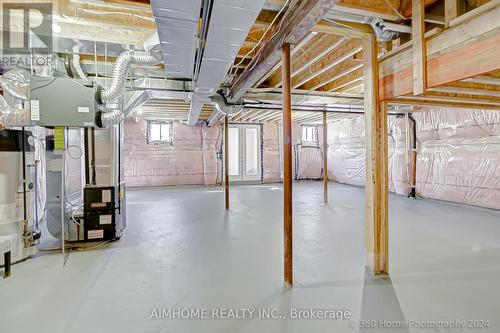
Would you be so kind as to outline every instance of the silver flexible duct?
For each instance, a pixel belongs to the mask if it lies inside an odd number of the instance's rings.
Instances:
[[[160,60],[146,52],[130,50],[121,53],[114,64],[110,87],[101,93],[101,98],[103,103],[108,104],[116,104],[125,89],[125,84],[128,70],[131,64],[150,65],[154,65],[160,63]]]
[[[3,76],[0,76],[0,87],[7,93],[13,97],[18,99],[25,100],[29,100],[28,96],[30,80],[30,74],[27,70],[20,68],[15,68],[5,73]]]
[[[120,123],[124,118],[124,114],[119,110],[114,110],[114,111],[101,114],[101,122],[103,127],[107,127]]]
[[[231,104],[227,103],[227,101],[224,96],[218,94],[210,97],[216,108],[219,112],[223,115],[235,114],[239,112],[243,109],[243,105],[241,104]]]
[[[0,124],[3,124],[5,126],[31,126],[30,122],[31,118],[29,110],[24,109],[22,110],[14,108],[10,106],[2,95],[0,95]]]

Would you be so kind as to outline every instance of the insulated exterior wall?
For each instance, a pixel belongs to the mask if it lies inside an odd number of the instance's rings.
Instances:
[[[268,183],[277,182],[281,181],[281,161],[280,157],[281,153],[281,149],[280,145],[281,141],[279,137],[280,133],[278,123],[272,122],[265,122],[263,125],[263,156],[262,160],[263,166],[263,182]]]
[[[364,116],[358,116],[337,121],[328,125],[328,172],[329,178],[338,182],[348,184],[359,186],[364,186],[366,173],[365,134],[365,121]],[[390,116],[388,120],[389,148],[389,191],[394,192],[398,194],[405,195],[409,192],[409,183],[407,167],[408,162],[407,137],[405,122],[405,118]]]
[[[176,122],[172,122],[172,142],[156,145],[147,143],[147,121],[141,120],[137,122],[127,118],[124,127],[125,180],[128,186],[152,186],[175,185],[213,185],[218,181],[221,165],[217,157],[221,142],[221,134],[219,125],[211,127],[201,126],[189,126]]]
[[[318,179],[322,177],[322,151],[318,145],[303,145],[301,139],[302,128],[300,124],[293,123],[292,126],[292,139],[293,151],[292,149],[293,168],[292,173],[295,180]],[[282,182],[281,174],[282,136],[281,124],[274,122],[264,122],[263,127],[263,183]],[[321,129],[319,129],[318,137],[321,141]]]
[[[417,140],[418,144],[417,165],[417,184],[416,189],[419,196],[491,208],[500,209],[500,111],[492,110],[468,110],[448,108],[424,108],[413,115],[417,122]]]

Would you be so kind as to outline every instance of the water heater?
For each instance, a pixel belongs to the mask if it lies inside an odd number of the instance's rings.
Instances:
[[[20,261],[35,253],[37,249],[36,243],[39,235],[34,226],[35,214],[34,166],[33,144],[32,140],[29,140],[30,133],[19,130],[5,130],[0,130],[0,238],[10,238],[11,250],[11,258],[12,262]],[[0,265],[4,265],[4,258],[0,255]]]

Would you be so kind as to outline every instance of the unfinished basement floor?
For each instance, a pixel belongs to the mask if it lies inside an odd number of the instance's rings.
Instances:
[[[37,257],[13,266],[13,277],[0,280],[0,331],[7,332],[201,332],[358,332],[360,320],[385,318],[392,321],[449,321],[489,320],[489,328],[478,329],[474,332],[500,332],[500,212],[455,204],[390,196],[390,269],[392,282],[371,278],[364,270],[364,189],[332,183],[330,187],[330,204],[322,203],[323,188],[320,182],[294,184],[294,263],[295,285],[292,290],[284,290],[282,280],[282,185],[235,186],[231,188],[231,210],[227,213],[223,210],[224,191],[219,187],[182,187],[130,189],[128,193],[128,226],[122,240],[97,250],[71,253],[64,268],[60,252],[43,252]],[[151,319],[152,308],[190,308],[215,309],[221,308],[278,309],[288,316],[288,309],[341,309],[351,311],[352,320],[290,319],[242,319]],[[430,329],[370,330],[396,332],[437,332]]]

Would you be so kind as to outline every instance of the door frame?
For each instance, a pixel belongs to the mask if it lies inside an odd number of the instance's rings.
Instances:
[[[246,137],[240,133],[244,133],[244,130],[241,130],[246,126],[250,126],[257,127],[258,131],[258,150],[257,148],[258,158],[259,176],[257,176],[257,179],[247,180],[243,180],[244,175],[234,176],[230,176],[230,180],[231,184],[261,184],[263,180],[263,172],[264,174],[263,161],[264,158],[263,153],[263,124],[261,123],[232,122],[229,122],[229,127],[239,127],[239,152],[240,154],[242,146],[246,150],[245,143]],[[240,158],[239,165],[239,170],[243,170],[242,167],[245,167],[244,163],[245,159]],[[223,131],[227,130],[223,124]],[[223,172],[224,165],[221,171]]]

